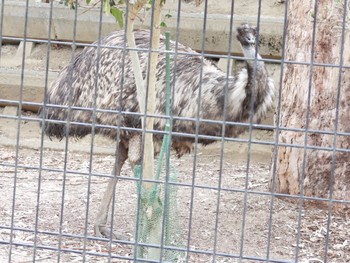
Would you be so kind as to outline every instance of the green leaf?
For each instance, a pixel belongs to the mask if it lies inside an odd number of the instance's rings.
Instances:
[[[165,16],[165,18],[171,18],[173,16],[169,13],[168,12]]]
[[[110,10],[110,12],[112,15],[116,20],[120,28],[124,27],[123,26],[123,11],[115,7],[112,7]]]
[[[167,27],[166,23],[162,21],[160,24],[160,27],[166,28]]]
[[[86,4],[90,4],[91,0],[86,0]]]

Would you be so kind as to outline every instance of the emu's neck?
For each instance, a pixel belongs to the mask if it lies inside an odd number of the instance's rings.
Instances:
[[[264,62],[262,61],[257,61],[254,59],[261,59],[261,57],[260,55],[256,53],[256,49],[255,45],[251,45],[247,46],[242,46],[243,53],[245,58],[247,58],[247,60],[246,61],[249,67],[256,67],[257,69],[262,68],[264,68]]]
[[[229,98],[228,119],[235,121],[246,121],[249,117],[251,104],[251,100],[254,100],[253,112],[256,112],[257,108],[263,103],[264,99],[269,92],[269,84],[268,75],[263,61],[258,61],[262,57],[256,53],[255,46],[250,46],[248,47],[242,47],[248,68],[241,70],[234,79],[229,81]],[[261,117],[259,112],[258,120]]]
[[[265,90],[267,79],[268,79],[268,75],[263,61],[261,61],[261,57],[257,52],[256,54],[256,49],[255,45],[251,45],[247,46],[243,46],[242,49],[244,53],[245,59],[246,57],[247,69],[248,72],[246,90],[248,94],[255,93],[255,96],[259,96],[261,91],[262,93],[264,88]]]

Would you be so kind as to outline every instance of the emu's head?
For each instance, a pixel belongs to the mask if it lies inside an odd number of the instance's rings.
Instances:
[[[244,23],[239,27],[237,29],[237,34],[236,36],[238,41],[239,41],[243,48],[254,47],[255,47],[255,44],[257,31],[256,27],[250,25],[246,23]]]

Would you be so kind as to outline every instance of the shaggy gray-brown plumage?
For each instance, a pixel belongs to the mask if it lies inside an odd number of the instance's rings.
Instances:
[[[195,118],[198,109],[198,100],[200,100],[199,115],[201,119],[218,120],[223,120],[224,104],[226,99],[226,120],[240,122],[248,121],[251,113],[253,122],[259,122],[273,105],[274,87],[262,61],[247,60],[247,67],[235,76],[228,76],[205,58],[203,62],[196,52],[189,48],[179,44],[178,53],[190,53],[189,55],[178,54],[174,70],[174,55],[171,61],[171,87],[175,88],[171,111],[173,116]],[[86,108],[92,108],[114,110],[120,110],[124,112],[139,112],[135,83],[132,66],[129,56],[125,56],[124,76],[122,71],[123,59],[123,44],[126,40],[123,31],[114,32],[102,39],[101,46],[111,46],[115,48],[101,48],[99,56],[96,47],[87,47],[75,58],[74,62],[63,69],[48,91],[47,103],[66,106],[70,105]],[[100,112],[96,112],[96,123],[106,125],[141,128],[140,118],[134,115]],[[165,53],[160,53],[157,67],[156,78],[156,114],[165,115]],[[237,37],[246,58],[261,58],[255,51],[256,29],[244,23],[237,31]],[[144,77],[146,75],[150,34],[148,30],[139,30],[135,32],[136,47],[145,49],[145,52],[138,52]],[[128,151],[132,148],[130,142],[135,135],[134,132],[120,130],[120,147],[119,166],[121,167],[128,157]],[[179,157],[190,150],[195,138],[172,136],[172,145]],[[174,119],[172,126],[173,132],[196,134],[196,121]],[[199,134],[218,136],[222,136],[222,125],[205,122],[200,122],[199,127]],[[92,123],[92,110],[71,110],[69,121],[88,123]],[[64,123],[45,123],[45,130],[46,134],[60,138],[66,135],[66,127]],[[57,108],[47,107],[46,112],[46,118],[52,120],[68,120],[68,108]],[[69,135],[81,137],[91,132],[91,127],[82,125],[70,124]],[[117,129],[103,128],[96,128],[96,132],[103,134],[113,139],[117,137]],[[236,136],[243,130],[232,125],[225,128],[225,136]],[[165,118],[155,118],[155,129],[164,131]],[[96,222],[100,227],[106,223],[105,214],[106,206],[100,211],[102,219]],[[161,135],[154,135],[155,145],[160,145]],[[165,50],[165,40],[162,36],[160,43],[160,49]],[[213,142],[206,139],[199,139],[200,143],[207,144]],[[175,50],[175,42],[171,42],[171,49]],[[106,197],[107,206],[107,213],[110,199]],[[225,98],[225,88],[227,84],[227,92]],[[138,162],[133,159],[132,164]],[[100,234],[106,234],[102,230]]]

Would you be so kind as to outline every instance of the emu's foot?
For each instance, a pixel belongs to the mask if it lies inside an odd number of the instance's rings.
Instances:
[[[117,233],[116,233],[109,228],[105,226],[97,225],[95,225],[94,228],[95,236],[100,237],[108,238],[112,237],[112,239],[117,240],[127,240],[127,239],[124,235]]]

